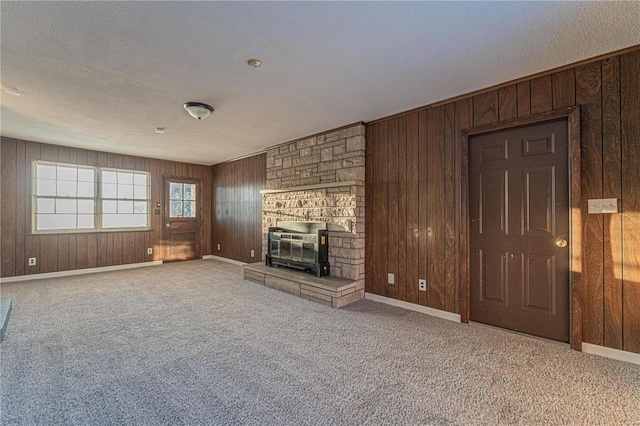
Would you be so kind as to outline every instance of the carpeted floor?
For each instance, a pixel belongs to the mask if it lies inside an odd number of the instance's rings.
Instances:
[[[2,296],[13,298],[13,311],[1,350],[0,424],[68,424],[273,425],[488,424],[640,424],[640,366],[571,351],[568,347],[479,326],[458,324],[366,300],[336,310],[242,280],[241,267],[207,259],[133,270],[6,284],[2,284]]]

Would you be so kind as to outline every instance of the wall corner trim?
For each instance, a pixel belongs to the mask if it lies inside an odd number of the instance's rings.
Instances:
[[[405,309],[414,311],[436,317],[455,322],[461,322],[461,318],[459,314],[449,312],[407,302],[370,293],[365,293],[365,299],[398,307]]]
[[[640,354],[607,347],[602,346],[583,342],[582,345],[582,352],[596,355],[608,358],[631,363],[633,364],[640,365]]]
[[[153,266],[158,266],[164,263],[161,261],[150,261],[146,262],[129,264],[90,268],[62,271],[18,276],[12,277],[1,278],[0,283],[5,283],[25,281],[70,276],[104,272],[130,269]]]

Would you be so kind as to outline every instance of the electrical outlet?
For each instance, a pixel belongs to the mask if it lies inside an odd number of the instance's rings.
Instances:
[[[36,266],[36,258],[34,257],[32,257],[28,259],[28,265],[31,266]]]
[[[390,273],[388,273],[388,284],[393,285],[395,284],[395,279],[394,274]]]
[[[154,254],[153,253],[153,249],[152,248],[148,248],[147,250],[147,254],[150,255]]]
[[[419,279],[419,290],[422,291],[426,291],[426,280],[422,279]]]
[[[220,244],[217,244],[217,250],[220,251],[221,249],[221,248]]]
[[[251,258],[254,258],[255,256],[255,251],[253,250],[251,250],[250,253]]]

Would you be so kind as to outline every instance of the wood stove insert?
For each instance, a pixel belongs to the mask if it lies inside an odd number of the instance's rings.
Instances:
[[[266,260],[266,266],[284,266],[304,270],[319,277],[330,275],[330,266],[328,258],[328,234],[326,222],[312,222],[278,221],[276,227],[269,227]]]

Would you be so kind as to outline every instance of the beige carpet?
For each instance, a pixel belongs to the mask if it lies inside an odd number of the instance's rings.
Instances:
[[[463,325],[365,300],[338,311],[243,280],[239,266],[209,260],[114,272],[2,285],[2,296],[14,299],[11,319],[1,349],[0,422],[4,424],[172,424],[261,425],[458,424],[640,424],[640,367],[573,351],[566,347],[477,325]]]

